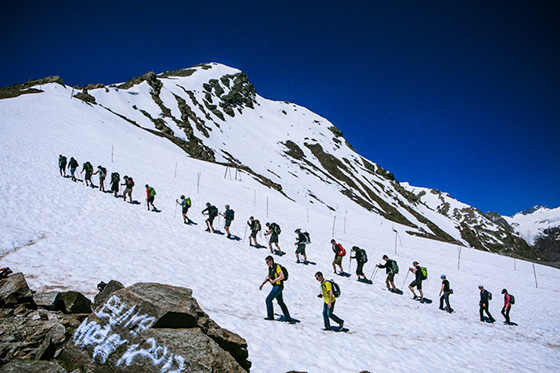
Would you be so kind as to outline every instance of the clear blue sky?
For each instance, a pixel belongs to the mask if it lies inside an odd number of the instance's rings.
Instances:
[[[509,215],[537,204],[560,207],[560,1],[313,1],[123,1],[58,1],[43,4],[25,0],[4,5],[0,30],[2,49],[0,83],[2,87],[49,75],[60,75],[68,85],[121,82],[148,71],[163,72],[206,62],[218,62],[244,70],[262,97],[293,102],[309,108],[334,123],[358,152],[395,174],[397,180],[438,189],[482,210]]]

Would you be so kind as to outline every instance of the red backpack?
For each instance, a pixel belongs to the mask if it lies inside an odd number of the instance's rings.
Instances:
[[[344,248],[339,244],[336,245],[338,249],[338,255],[341,256],[345,256],[346,254],[346,252]]]

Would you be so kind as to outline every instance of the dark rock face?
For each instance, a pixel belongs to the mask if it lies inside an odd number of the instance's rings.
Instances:
[[[106,301],[110,296],[110,295],[116,291],[124,288],[124,285],[118,281],[112,279],[110,282],[104,285],[100,292],[94,298],[93,308],[96,309]],[[99,289],[99,284],[98,287]]]
[[[58,363],[54,362],[42,361],[20,360],[13,360],[8,363],[0,367],[0,371],[7,373],[35,373],[39,372],[44,373],[66,373],[67,371],[61,367]]]
[[[67,368],[92,369],[102,369],[109,372],[116,371],[147,372],[174,369],[179,371],[216,372],[243,372],[250,368],[246,341],[237,335],[221,328],[202,311],[189,289],[150,283],[141,283],[115,292],[85,320],[75,332],[71,341],[63,351],[62,358],[68,364]]]
[[[60,294],[60,300],[64,307],[63,309],[65,313],[91,313],[91,301],[79,292],[71,291],[67,291]]]

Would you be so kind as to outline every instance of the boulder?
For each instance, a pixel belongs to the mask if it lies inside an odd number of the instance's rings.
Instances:
[[[43,361],[23,360],[17,359],[9,361],[6,365],[0,366],[0,371],[6,373],[34,373],[38,372],[45,373],[66,373],[67,371],[61,367],[58,363],[54,362]]]
[[[112,293],[116,291],[124,288],[124,285],[118,281],[112,279],[108,284],[102,283],[98,284],[98,288],[101,288],[99,293],[94,297],[93,308],[96,309],[101,305],[109,298]]]
[[[61,310],[64,308],[64,304],[61,301],[60,297],[61,293],[58,291],[49,291],[49,292],[33,294],[33,300],[37,307],[50,310]]]
[[[68,291],[60,294],[60,300],[63,306],[62,310],[66,313],[91,313],[91,301],[82,294],[78,292],[74,291]]]
[[[153,283],[139,283],[112,293],[105,303],[99,306],[80,326],[64,349],[61,357],[69,364],[67,368],[87,370],[102,369],[107,372],[116,371],[153,372],[172,369],[179,371],[222,372],[244,372],[250,368],[246,341],[236,334],[220,328],[199,306],[189,289]]]
[[[14,306],[18,304],[25,303],[33,301],[32,296],[32,292],[29,288],[27,283],[22,273],[16,273],[4,279],[0,280],[0,306]]]

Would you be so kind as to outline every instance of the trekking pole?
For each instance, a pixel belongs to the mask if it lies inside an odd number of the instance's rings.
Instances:
[[[372,272],[372,275],[370,277],[370,282],[372,282],[379,268],[377,267],[376,266]]]
[[[407,271],[407,275],[406,273],[405,279],[402,286],[401,285],[401,289],[403,289],[406,282],[406,280],[410,271],[408,269]]]

